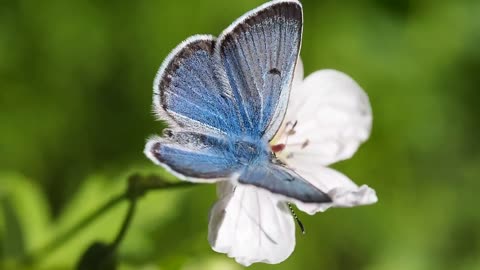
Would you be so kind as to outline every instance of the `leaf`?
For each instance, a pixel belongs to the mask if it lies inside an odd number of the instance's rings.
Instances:
[[[11,202],[8,197],[4,197],[0,199],[1,209],[3,213],[4,221],[4,235],[2,240],[3,248],[2,247],[3,252],[2,257],[18,259],[23,259],[26,254],[25,241],[23,231],[20,222],[19,218]]]
[[[18,259],[27,253],[35,249],[49,237],[50,233],[48,228],[49,224],[49,213],[46,200],[38,186],[32,181],[16,173],[1,173],[0,178],[2,182],[0,186],[0,229],[3,234],[1,246],[6,256],[14,256]]]
[[[108,242],[112,240],[117,232],[123,218],[125,211],[126,203],[121,203],[113,208],[77,233],[74,237],[62,244],[61,247],[50,252],[48,256],[43,258],[39,263],[39,267],[43,269],[50,269],[58,267],[65,267],[69,269],[73,269],[78,259],[82,256],[83,250],[90,246],[92,242]],[[93,175],[86,179],[81,187],[69,201],[61,214],[50,229],[58,235],[61,235],[77,224],[81,220],[95,211],[111,198],[121,193],[126,185],[126,181],[122,179],[118,181],[109,181],[105,177],[98,175]]]
[[[95,242],[89,246],[79,261],[76,267],[77,270],[117,270],[117,258],[115,250],[112,246],[101,242]]]
[[[150,234],[165,223],[171,220],[176,213],[176,207],[183,196],[182,191],[166,190],[164,191],[153,191],[139,199],[135,216],[126,236],[118,250],[119,260],[126,257],[138,260],[154,257],[156,250],[156,239]],[[88,177],[80,188],[67,204],[56,222],[51,228],[56,234],[61,234],[70,228],[86,216],[96,210],[112,197],[117,195],[124,191],[127,185],[127,178],[134,172],[139,172],[146,175],[152,172],[159,172],[146,168],[134,168],[124,174],[115,177],[114,181],[105,175],[99,174]],[[57,267],[63,267],[74,268],[74,264],[82,254],[82,250],[87,248],[93,241],[109,242],[113,240],[123,221],[127,205],[126,200],[105,214],[80,232],[74,237],[41,261],[39,265],[42,269],[51,269]],[[166,178],[170,180],[174,178],[165,173]]]

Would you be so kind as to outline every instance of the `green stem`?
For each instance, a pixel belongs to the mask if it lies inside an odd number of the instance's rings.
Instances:
[[[28,261],[33,262],[37,261],[58,249],[61,246],[67,242],[84,229],[104,214],[113,208],[122,201],[126,198],[125,194],[121,194],[111,199],[107,202],[101,207],[94,212],[84,218],[64,233],[59,236],[53,240],[31,256],[30,255]]]
[[[74,237],[81,231],[90,225],[96,220],[123,201],[123,200],[128,199],[130,203],[128,211],[121,228],[111,245],[113,249],[117,248],[123,239],[130,225],[134,215],[138,198],[153,190],[160,190],[194,186],[194,183],[185,182],[171,183],[164,180],[160,177],[155,175],[150,175],[146,177],[135,174],[128,178],[128,187],[125,192],[112,198],[97,210],[81,220],[67,231],[51,241],[38,251],[27,257],[27,263],[32,264],[45,258]]]
[[[121,228],[119,232],[110,246],[112,250],[116,249],[124,238],[133,218],[136,209],[137,201],[136,199],[131,199],[130,202],[129,207]]]

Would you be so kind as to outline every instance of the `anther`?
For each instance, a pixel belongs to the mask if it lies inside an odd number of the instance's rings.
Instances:
[[[276,153],[280,152],[284,150],[286,146],[285,144],[278,144],[271,146],[272,152]]]
[[[301,149],[303,149],[307,147],[309,144],[310,142],[307,138],[303,144],[302,143]]]

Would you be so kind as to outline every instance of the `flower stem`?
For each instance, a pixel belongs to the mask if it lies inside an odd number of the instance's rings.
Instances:
[[[134,200],[130,200],[130,202],[129,207],[121,228],[114,240],[110,246],[113,250],[116,249],[124,238],[128,229],[130,225],[136,209],[137,201],[136,199],[132,199]]]
[[[188,182],[182,182],[172,183],[165,180],[161,177],[157,175],[142,176],[138,174],[133,174],[128,179],[128,187],[123,193],[116,196],[111,199],[95,211],[78,222],[78,223],[62,234],[54,239],[36,252],[29,256],[27,256],[26,263],[32,265],[41,260],[47,257],[78,234],[80,232],[106,213],[122,202],[126,199],[128,200],[130,204],[121,228],[111,244],[112,249],[116,249],[120,244],[124,238],[133,218],[136,208],[138,198],[143,196],[150,191],[155,190],[160,190],[177,188],[193,186],[195,184]]]
[[[84,218],[64,233],[54,239],[32,255],[27,257],[27,262],[32,263],[38,261],[42,258],[44,258],[70,240],[76,235],[104,214],[106,213],[126,198],[125,194],[121,194],[114,197],[107,202],[101,207],[94,212]]]

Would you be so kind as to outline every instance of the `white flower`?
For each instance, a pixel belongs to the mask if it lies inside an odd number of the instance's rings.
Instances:
[[[365,185],[359,187],[343,174],[327,167],[331,164],[351,157],[356,151],[361,143],[368,139],[370,133],[372,120],[371,110],[367,95],[355,81],[345,74],[334,70],[318,70],[303,80],[303,65],[299,59],[295,73],[289,102],[284,123],[272,142],[272,149],[282,161],[311,183],[329,195],[332,199],[332,203],[307,203],[292,201],[301,210],[311,214],[333,207],[350,207],[375,203],[377,198],[374,190]],[[245,266],[258,262],[275,264],[284,261],[293,252],[295,245],[295,224],[284,198],[254,186],[236,185],[229,181],[224,181],[217,185],[219,200],[210,211],[209,234],[209,242],[214,250],[226,254]]]

